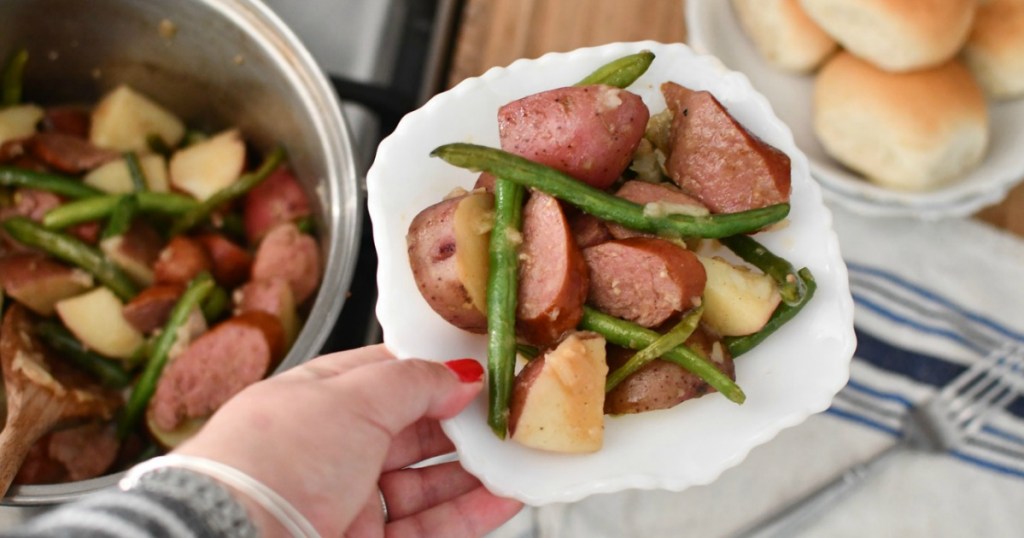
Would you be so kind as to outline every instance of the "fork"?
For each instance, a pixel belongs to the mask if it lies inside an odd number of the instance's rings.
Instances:
[[[958,376],[935,395],[909,408],[902,421],[903,433],[899,441],[866,461],[852,466],[836,478],[738,533],[733,538],[761,538],[790,536],[854,490],[880,469],[896,455],[908,451],[942,453],[956,450],[970,437],[979,431],[992,411],[1005,407],[1020,394],[1024,383],[1024,345],[1008,342],[988,354]]]

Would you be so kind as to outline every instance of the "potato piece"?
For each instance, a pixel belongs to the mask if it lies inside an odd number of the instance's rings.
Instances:
[[[55,307],[57,313],[67,328],[87,347],[107,357],[125,360],[130,359],[135,351],[144,344],[144,336],[122,316],[122,303],[110,289],[102,286],[83,294],[59,301]]]
[[[146,425],[155,440],[164,448],[169,450],[177,447],[186,441],[198,432],[202,427],[207,422],[208,418],[192,418],[186,419],[183,423],[173,430],[166,430],[162,429],[158,426],[153,418],[153,413],[147,409],[146,418]]]
[[[512,439],[528,447],[564,453],[584,453],[598,451],[603,445],[605,381],[608,370],[605,354],[605,339],[596,333],[575,331],[543,356],[530,362],[516,378],[510,405],[509,431]]]
[[[45,316],[53,315],[56,303],[64,299],[81,294],[93,287],[94,283],[91,275],[82,270],[64,265],[44,256],[28,252],[11,254],[0,258],[0,285],[9,297],[19,302],[38,314]]]
[[[702,321],[722,336],[740,336],[754,333],[762,328],[782,300],[777,287],[771,276],[743,267],[734,265],[720,258],[699,256],[707,274],[707,280],[703,298],[705,308]]]
[[[28,137],[36,132],[36,125],[43,117],[45,112],[41,107],[30,104],[24,104],[6,108],[0,111],[0,144],[10,140]]]
[[[172,186],[191,195],[199,200],[206,200],[216,192],[238,180],[245,164],[245,146],[238,129],[232,129],[178,151],[170,158],[169,179]]]
[[[486,286],[489,267],[488,252],[490,231],[493,226],[493,195],[480,190],[444,200],[421,211],[411,223],[407,238],[410,263],[417,286],[429,305],[443,318],[457,327],[473,332],[486,333]]]
[[[122,158],[107,163],[91,171],[83,178],[83,182],[108,193],[117,194],[129,193],[134,191],[134,187],[126,161]],[[149,190],[155,192],[169,192],[167,165],[166,160],[161,154],[149,154],[139,157],[139,162]]]
[[[120,151],[135,151],[141,153],[148,153],[150,149],[146,138],[150,135],[157,135],[169,146],[173,147],[179,144],[185,133],[184,123],[173,114],[147,97],[126,86],[122,85],[110,92],[98,103],[93,112],[89,140],[98,147],[114,149]]]

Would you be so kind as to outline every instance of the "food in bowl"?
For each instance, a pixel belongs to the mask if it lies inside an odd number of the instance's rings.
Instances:
[[[322,277],[322,256],[313,225],[311,203],[279,147],[259,156],[236,127],[209,133],[193,130],[170,110],[123,84],[105,95],[95,106],[63,105],[40,106],[12,98],[0,112],[0,227],[0,282],[5,298],[0,348],[9,403],[5,435],[22,435],[14,444],[25,452],[2,454],[5,462],[24,462],[2,483],[37,484],[77,481],[112,472],[184,441],[231,395],[273,372],[295,341]],[[41,402],[56,404],[57,414],[43,415]],[[14,425],[27,421],[36,423],[27,430]]]
[[[776,225],[789,214],[791,159],[744,128],[710,92],[692,90],[668,80],[659,85],[668,108],[652,115],[642,98],[627,89],[655,59],[648,50],[610,62],[574,86],[546,90],[506,103],[496,111],[501,149],[457,142],[436,148],[432,154],[460,167],[483,172],[471,193],[461,189],[419,212],[412,220],[407,233],[408,262],[420,293],[436,313],[462,330],[488,334],[489,424],[495,434],[532,448],[569,453],[595,452],[603,446],[603,416],[666,409],[716,389],[737,403],[745,398],[734,382],[732,358],[750,349],[799,312],[814,294],[815,281],[807,268],[799,271],[748,236]],[[530,360],[513,379],[517,352],[525,346]]]

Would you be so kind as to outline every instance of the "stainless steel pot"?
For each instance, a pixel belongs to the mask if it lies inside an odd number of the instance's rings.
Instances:
[[[128,84],[179,114],[190,125],[210,129],[239,126],[248,141],[265,150],[280,142],[286,147],[290,162],[312,199],[324,260],[324,278],[307,321],[278,372],[313,357],[323,345],[341,309],[351,281],[357,255],[362,207],[349,131],[328,81],[303,46],[275,15],[256,0],[3,0],[0,4],[0,57],[23,45],[30,53],[24,93],[28,100],[39,103],[92,102],[117,84]],[[0,503],[6,506],[39,506],[63,502],[115,483],[119,476],[109,476],[65,484],[14,487]]]

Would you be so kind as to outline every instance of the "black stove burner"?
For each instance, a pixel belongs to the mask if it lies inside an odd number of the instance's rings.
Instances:
[[[331,75],[331,81],[341,101],[361,104],[374,112],[379,124],[378,142],[391,133],[403,115],[412,110],[424,99],[438,89],[436,80],[429,80],[438,73],[439,63],[447,56],[447,45],[438,40],[437,32],[450,33],[447,29],[450,21],[440,19],[454,15],[451,2],[443,0],[409,2],[393,77],[388,86],[378,86]],[[372,236],[372,226],[364,202],[363,210],[364,214],[358,258],[348,296],[338,320],[322,349],[322,353],[350,349],[383,341],[375,313],[377,294],[376,274],[377,258]]]

